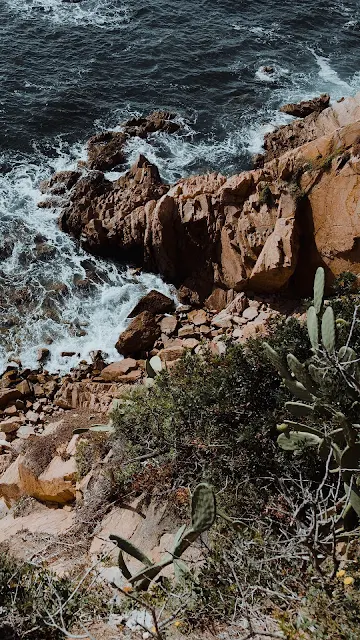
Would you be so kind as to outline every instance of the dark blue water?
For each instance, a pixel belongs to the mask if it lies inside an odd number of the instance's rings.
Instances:
[[[56,228],[56,211],[37,210],[38,182],[53,170],[72,166],[83,152],[83,143],[95,130],[118,126],[127,116],[164,108],[174,110],[185,123],[181,136],[157,135],[146,141],[133,139],[128,148],[129,163],[141,151],[158,164],[164,179],[171,181],[190,173],[216,170],[231,174],[249,166],[251,154],[259,150],[264,132],[289,118],[276,110],[282,103],[303,99],[327,91],[334,99],[360,91],[359,4],[353,0],[323,2],[319,0],[268,0],[255,3],[231,0],[155,0],[151,3],[138,0],[84,0],[79,4],[69,4],[56,0],[2,0],[0,7],[0,143],[0,309],[3,313],[0,328],[0,368],[10,351],[21,356],[25,363],[33,364],[37,346],[52,338],[52,368],[70,366],[59,359],[59,351],[73,347],[85,357],[89,349],[104,346],[109,350],[124,323],[127,307],[155,281],[135,281],[128,273],[84,255]],[[96,277],[92,291],[80,295],[73,281],[89,274],[83,264],[89,258]],[[39,233],[51,248],[46,258],[38,256]],[[65,282],[69,290],[66,301],[53,292],[59,282]],[[12,292],[27,290],[29,300],[21,302]],[[84,335],[73,335],[78,324],[87,323]],[[275,67],[271,77],[261,71],[264,65]]]

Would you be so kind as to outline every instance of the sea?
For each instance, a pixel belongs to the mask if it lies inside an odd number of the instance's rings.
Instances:
[[[360,91],[360,5],[358,0],[259,0],[255,3],[241,0],[86,0],[74,3],[57,0],[0,0],[0,372],[16,357],[24,367],[36,368],[38,348],[46,347],[51,351],[47,370],[64,373],[100,348],[111,361],[120,357],[113,345],[125,327],[130,309],[152,287],[173,296],[171,287],[154,274],[135,274],[130,267],[89,256],[58,228],[56,209],[38,209],[39,183],[55,171],[75,168],[78,160],[85,157],[85,141],[96,132],[119,127],[127,118],[160,109],[172,110],[183,125],[179,135],[155,134],[146,140],[132,138],[127,147],[127,167],[142,153],[158,166],[163,180],[171,183],[190,174],[217,171],[229,176],[251,166],[251,156],[262,149],[263,134],[292,119],[277,110],[281,105],[329,92],[333,101]],[[72,352],[76,355],[63,358],[62,351]],[[264,72],[266,66],[274,67],[271,74]],[[90,286],[79,286],[86,280]]]

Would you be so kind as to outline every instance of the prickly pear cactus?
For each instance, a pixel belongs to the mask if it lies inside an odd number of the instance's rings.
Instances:
[[[174,539],[173,552],[165,555],[159,562],[155,563],[150,560],[141,550],[130,542],[116,535],[111,535],[110,538],[119,548],[119,552],[118,565],[125,579],[135,586],[137,590],[146,590],[159,573],[167,566],[174,563],[175,576],[179,579],[183,579],[185,574],[189,571],[184,562],[179,559],[184,552],[204,531],[209,530],[214,523],[216,516],[216,501],[213,489],[207,483],[201,483],[196,487],[192,496],[191,509],[191,525],[187,528],[185,524],[179,529]],[[123,552],[124,552],[140,561],[145,567],[136,574],[132,576],[124,560]]]
[[[338,375],[347,381],[350,398],[360,402],[360,380],[359,359],[355,351],[347,343],[336,352],[336,322],[332,307],[328,304],[324,310],[324,296],[325,276],[324,269],[319,268],[316,273],[314,284],[314,301],[307,313],[307,327],[313,354],[312,358],[303,365],[293,354],[288,354],[286,363],[269,344],[265,343],[265,350],[269,359],[283,378],[283,383],[298,400],[286,403],[286,409],[296,418],[312,418],[320,422],[319,428],[314,429],[308,425],[287,420],[279,426],[278,444],[283,450],[298,452],[308,447],[316,448],[321,458],[325,460],[332,455],[335,468],[340,469],[348,501],[345,511],[347,521],[352,521],[351,509],[360,517],[360,425],[354,425],[340,412],[332,401],[330,391]],[[337,428],[329,432],[327,426],[321,426],[321,419],[325,419],[325,425],[330,421],[337,423]]]

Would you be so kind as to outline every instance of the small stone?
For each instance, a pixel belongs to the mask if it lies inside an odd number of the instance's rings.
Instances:
[[[178,323],[178,321],[176,317],[172,316],[166,316],[161,320],[160,325],[161,333],[167,336],[171,336],[176,330]]]
[[[36,383],[33,388],[34,394],[37,397],[45,397],[45,394],[46,396],[43,386],[38,383]]]
[[[209,326],[205,325],[201,325],[199,330],[201,335],[207,337],[211,332],[211,330]]]
[[[205,310],[201,309],[199,310],[195,310],[188,313],[188,318],[192,324],[193,323],[196,326],[200,326],[206,324],[208,321],[207,314]]]
[[[39,414],[33,411],[29,410],[25,415],[26,420],[27,420],[32,423],[35,424],[39,421]]]
[[[76,352],[72,351],[64,351],[60,353],[61,358],[62,357],[72,357],[76,355]]]
[[[212,319],[212,325],[218,328],[224,329],[232,327],[231,316],[232,315],[220,313]]]
[[[24,440],[28,439],[31,435],[35,435],[35,430],[33,426],[27,425],[21,425],[17,432],[17,437],[23,440]]]
[[[258,311],[256,308],[252,307],[247,307],[249,308],[245,309],[242,315],[247,321],[251,321],[255,319],[258,315]]]
[[[194,338],[188,338],[184,340],[183,341],[182,343],[185,348],[192,350],[199,344],[199,340],[198,340]]]
[[[0,431],[4,432],[5,433],[11,433],[15,431],[20,427],[22,423],[22,419],[19,417],[12,417],[0,422]]]
[[[198,337],[198,333],[193,325],[188,324],[190,325],[185,325],[181,327],[178,331],[178,337],[181,338],[196,338]]]
[[[183,354],[185,350],[186,349],[182,346],[175,346],[167,348],[161,351],[160,351],[159,355],[160,359],[164,362],[171,362],[171,361],[179,359]]]
[[[25,408],[25,404],[23,400],[19,399],[18,398],[15,402],[15,407],[19,410],[24,410]]]
[[[239,340],[237,339],[241,339],[243,336],[243,332],[241,328],[237,327],[238,328],[235,328],[232,334],[233,338]]]
[[[45,348],[40,348],[37,353],[37,361],[40,363],[44,363],[48,358],[50,354],[50,353],[49,349]]]
[[[18,411],[15,405],[12,405],[4,410],[4,414],[10,417],[16,416],[18,415]]]

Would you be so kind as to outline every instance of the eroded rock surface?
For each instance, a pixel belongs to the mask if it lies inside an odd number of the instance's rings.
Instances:
[[[94,172],[79,179],[68,192],[68,200],[59,219],[62,228],[81,240],[85,249],[120,260],[130,261],[158,273],[178,287],[180,299],[185,303],[200,304],[208,299],[207,307],[223,309],[239,291],[276,292],[286,289],[297,295],[307,293],[316,267],[325,264],[330,279],[344,269],[360,271],[360,256],[358,250],[360,184],[359,177],[360,95],[341,101],[319,112],[326,104],[328,96],[323,96],[314,104],[303,108],[308,109],[317,107],[317,111],[268,135],[265,140],[265,167],[228,177],[215,173],[183,179],[170,188],[163,184],[156,168],[143,157],[119,181],[109,182],[101,172]]]

